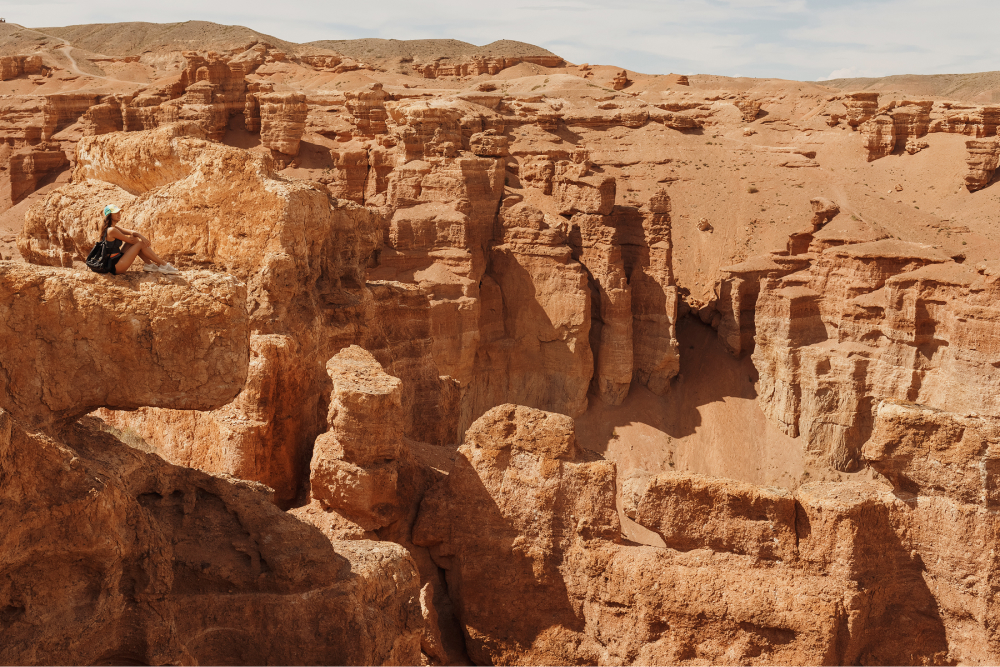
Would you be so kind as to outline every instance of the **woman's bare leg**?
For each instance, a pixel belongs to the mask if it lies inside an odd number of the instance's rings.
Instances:
[[[151,262],[160,265],[164,264],[166,262],[154,252],[151,247],[143,246],[140,250],[139,254],[142,259],[147,262]]]
[[[125,273],[132,264],[143,248],[145,244],[139,243],[130,245],[125,251],[122,256],[115,265],[114,270],[114,274],[119,275]]]

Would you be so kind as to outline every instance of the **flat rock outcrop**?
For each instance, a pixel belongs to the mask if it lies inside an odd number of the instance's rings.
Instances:
[[[336,338],[343,325],[331,323],[324,336],[316,336],[313,322],[336,303],[361,308],[363,265],[375,247],[379,231],[373,214],[352,204],[333,204],[327,194],[309,185],[277,178],[269,158],[208,141],[197,126],[178,124],[143,133],[101,135],[81,140],[74,183],[59,189],[44,201],[18,240],[30,260],[48,264],[85,257],[96,235],[100,198],[114,194],[116,186],[127,192],[124,224],[151,237],[158,251],[180,266],[221,269],[247,283],[245,307],[250,314],[252,360],[248,386],[237,401],[218,412],[168,413],[150,409],[104,416],[120,426],[129,426],[156,444],[168,459],[184,465],[197,460],[210,471],[229,473],[267,483],[285,500],[295,496],[297,468],[305,465],[312,439],[323,430],[312,387],[326,380],[325,365],[308,362],[315,353],[331,355],[350,340]],[[211,456],[195,451],[190,440],[174,438],[180,433],[196,434],[203,443],[217,443]],[[299,383],[275,383],[278,377],[300,377]],[[95,211],[84,218],[88,198]]]
[[[196,271],[174,279],[134,274],[112,280],[102,275],[4,262],[0,264],[0,306],[5,314],[0,323],[0,367],[7,379],[0,394],[0,406],[23,424],[38,428],[52,428],[72,422],[97,408],[132,409],[149,406],[188,410],[211,410],[226,404],[238,394],[247,376],[249,335],[245,286],[233,277]],[[37,338],[25,333],[44,330],[52,333]],[[132,374],[142,375],[142,382],[127,381]]]

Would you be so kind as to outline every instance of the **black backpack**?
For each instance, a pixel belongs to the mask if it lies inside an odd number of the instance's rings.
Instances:
[[[97,242],[87,257],[86,264],[93,272],[100,273],[108,273],[112,271],[109,260],[111,252],[110,244],[106,239],[106,231],[102,235],[101,240]]]

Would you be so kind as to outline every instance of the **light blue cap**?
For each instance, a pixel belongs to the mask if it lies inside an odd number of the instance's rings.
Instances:
[[[105,217],[112,214],[120,212],[121,210],[117,205],[109,204],[105,206],[103,213]]]

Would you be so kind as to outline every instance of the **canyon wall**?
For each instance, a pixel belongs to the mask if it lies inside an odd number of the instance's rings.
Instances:
[[[275,507],[272,490],[262,484],[177,466],[122,442],[136,439],[85,413],[97,407],[134,409],[146,405],[208,411],[231,400],[242,389],[249,365],[249,323],[246,313],[246,287],[232,276],[202,271],[171,277],[131,274],[110,285],[103,276],[4,262],[0,264],[1,366],[6,380],[0,399],[0,523],[4,527],[0,553],[0,596],[4,634],[0,655],[10,664],[105,663],[415,663],[419,658],[421,624],[417,568],[404,548],[388,543],[336,543]]]
[[[573,66],[549,56],[408,59],[386,66],[330,54],[303,55],[256,42],[225,50],[176,53],[176,71],[125,91],[64,90],[0,103],[0,167],[22,219],[15,243],[25,263],[0,261],[0,475],[7,481],[0,519],[10,530],[0,557],[0,620],[9,638],[0,648],[8,662],[651,664],[990,664],[1000,659],[995,620],[995,498],[997,265],[986,232],[959,247],[942,239],[967,233],[939,207],[985,219],[997,158],[997,106],[706,77],[653,77],[608,66]],[[105,202],[123,207],[122,226],[142,232],[181,273],[99,276],[83,270]],[[743,480],[696,474],[673,459],[677,442],[689,437],[704,459],[746,457],[755,468]],[[750,429],[777,432],[767,446],[803,463],[793,479],[767,478]],[[931,207],[901,198],[926,195],[939,154],[954,162]],[[710,344],[678,341],[678,318],[684,318],[734,359],[717,364]],[[34,86],[47,72],[3,59],[14,85]],[[659,447],[656,461],[626,454],[618,429],[643,432],[626,447]],[[684,426],[660,420],[683,402],[694,394]],[[746,409],[721,427],[710,420],[735,403]]]

